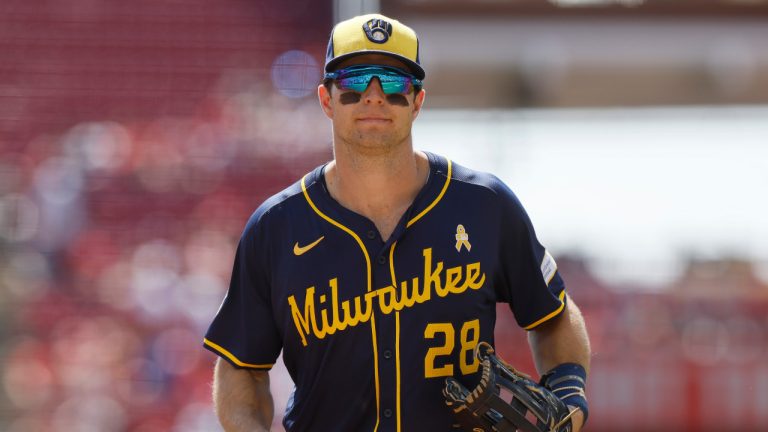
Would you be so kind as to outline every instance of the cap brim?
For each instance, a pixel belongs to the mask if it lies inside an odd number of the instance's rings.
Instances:
[[[425,71],[419,64],[407,58],[388,51],[369,50],[359,51],[338,56],[325,64],[325,72],[332,72],[338,65],[344,61],[357,56],[369,54],[378,54],[387,56],[398,60],[404,63],[410,70],[415,77],[421,80],[425,79]]]

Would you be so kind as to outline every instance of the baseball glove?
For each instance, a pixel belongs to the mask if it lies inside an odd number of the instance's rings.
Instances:
[[[518,371],[494,354],[493,348],[487,343],[481,342],[475,349],[475,354],[481,363],[482,371],[481,381],[474,390],[470,391],[453,378],[446,378],[446,387],[443,391],[447,404],[453,411],[459,424],[464,430],[476,432],[570,432],[572,428],[570,418],[579,408],[570,411],[563,401],[556,396],[548,389],[531,380],[528,376]]]

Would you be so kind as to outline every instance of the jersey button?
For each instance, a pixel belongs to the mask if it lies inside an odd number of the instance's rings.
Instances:
[[[387,261],[385,256],[381,255],[382,256],[379,256],[377,260],[379,264],[384,265],[386,262]]]
[[[369,230],[367,233],[367,237],[370,239],[374,239],[376,236],[376,234],[373,230]]]
[[[389,350],[385,350],[383,353],[384,358],[387,359],[391,359],[392,355],[392,352]]]
[[[389,418],[392,416],[392,410],[390,409],[385,409],[383,412],[384,417]]]

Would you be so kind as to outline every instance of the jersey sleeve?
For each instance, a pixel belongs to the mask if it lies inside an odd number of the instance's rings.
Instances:
[[[262,223],[254,221],[255,215],[246,228],[238,244],[229,289],[205,336],[204,346],[236,367],[260,370],[270,370],[280,353],[282,343],[272,314],[267,257],[267,240]]]
[[[559,273],[554,258],[538,240],[529,216],[516,196],[504,183],[499,180],[496,189],[501,201],[500,254],[499,258],[501,273],[497,282],[497,294],[503,300],[509,303],[518,324],[525,329],[530,330],[560,314],[565,306],[566,299],[564,282]]]

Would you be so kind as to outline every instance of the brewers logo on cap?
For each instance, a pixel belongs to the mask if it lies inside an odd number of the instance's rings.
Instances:
[[[369,40],[373,42],[382,44],[387,42],[392,33],[392,25],[383,19],[371,19],[364,24],[363,28]]]
[[[419,55],[419,44],[417,35],[412,29],[396,20],[377,14],[370,14],[355,17],[339,23],[333,29],[328,45],[325,68],[325,72],[332,72],[339,63],[354,56],[368,54],[381,54],[395,58],[406,64],[413,74],[420,79],[424,79],[425,73],[420,64]]]

